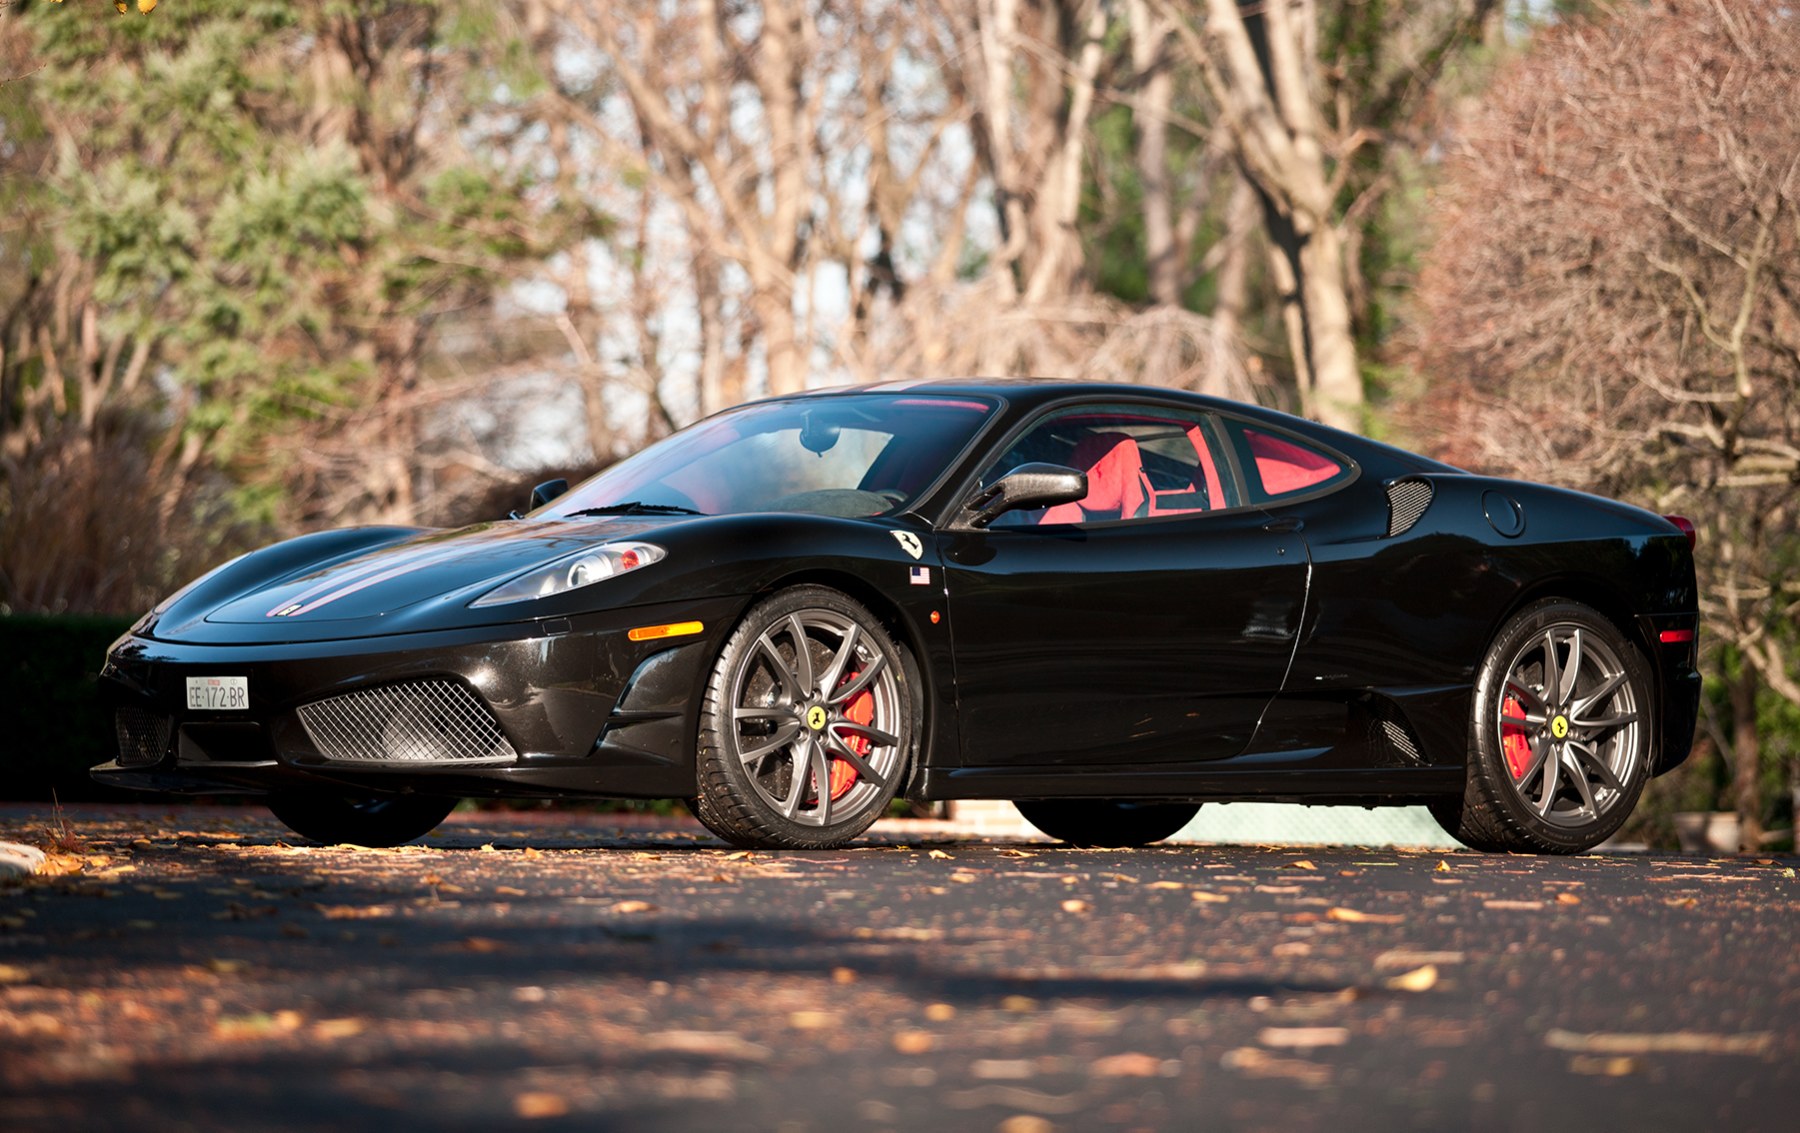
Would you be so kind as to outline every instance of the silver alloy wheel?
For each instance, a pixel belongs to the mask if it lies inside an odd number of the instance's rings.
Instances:
[[[859,814],[886,789],[901,761],[901,702],[896,677],[883,652],[854,619],[831,609],[805,608],[782,617],[757,638],[748,661],[740,667],[731,686],[730,756],[738,760],[759,797],[784,818],[800,824],[823,827]],[[832,770],[840,762],[855,774],[846,788],[834,792]],[[866,722],[851,718],[851,713],[868,716]]]
[[[1551,825],[1570,829],[1594,823],[1627,793],[1624,784],[1634,781],[1643,752],[1640,696],[1620,655],[1599,635],[1578,624],[1558,622],[1524,642],[1507,666],[1504,690],[1495,707],[1495,726],[1516,793],[1534,815]]]

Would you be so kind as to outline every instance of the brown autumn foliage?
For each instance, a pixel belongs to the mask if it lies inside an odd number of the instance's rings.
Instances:
[[[1441,200],[1443,232],[1421,277],[1422,361],[1439,382],[1432,402],[1440,435],[1456,439],[1453,460],[1586,487],[1690,518],[1697,524],[1704,633],[1716,672],[1728,681],[1733,721],[1715,737],[1733,758],[1746,847],[1756,838],[1758,751],[1755,702],[1764,687],[1800,704],[1793,652],[1800,601],[1800,239],[1800,18],[1785,0],[1660,0],[1608,8],[1599,19],[1550,31],[1499,82],[1457,138]]]

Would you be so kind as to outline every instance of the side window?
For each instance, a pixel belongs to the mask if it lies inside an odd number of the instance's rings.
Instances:
[[[1246,478],[1252,503],[1263,503],[1329,486],[1350,476],[1351,468],[1341,460],[1290,436],[1260,430],[1242,422],[1232,421],[1225,425]]]
[[[1050,508],[1009,512],[995,521],[995,528],[1067,523],[1090,523],[1200,513],[1241,504],[1218,445],[1217,423],[1209,414],[1127,403],[1103,403],[1060,409],[1031,426],[981,478],[986,485],[1025,463],[1042,462],[1074,468],[1088,475],[1089,491],[1083,500]]]

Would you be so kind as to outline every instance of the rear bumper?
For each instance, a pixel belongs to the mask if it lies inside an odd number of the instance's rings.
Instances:
[[[1697,614],[1643,615],[1639,620],[1640,635],[1649,656],[1657,683],[1658,711],[1657,748],[1652,766],[1654,775],[1664,774],[1684,762],[1692,750],[1702,689],[1702,678],[1697,669]]]
[[[120,758],[92,769],[92,777],[109,785],[173,793],[256,792],[325,787],[464,795],[564,797],[669,797],[690,795],[694,790],[693,747],[700,693],[718,643],[735,622],[742,599],[714,599],[475,629],[309,643],[261,645],[191,645],[127,635],[111,648],[100,681],[103,703],[114,712],[121,736]],[[451,690],[505,740],[471,759],[412,751],[409,758],[348,758],[302,719],[301,709],[332,698],[422,685]],[[236,711],[192,710],[187,705],[187,677],[243,677],[248,683],[248,709]],[[706,629],[696,636],[632,643],[629,628],[675,621],[701,621]],[[386,738],[364,735],[363,749],[381,750]]]

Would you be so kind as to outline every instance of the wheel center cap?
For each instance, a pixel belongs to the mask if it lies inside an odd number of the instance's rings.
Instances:
[[[827,721],[827,714],[823,706],[815,704],[808,709],[805,715],[805,723],[813,732],[821,731],[825,728]]]
[[[1566,716],[1558,715],[1551,722],[1550,729],[1552,736],[1558,740],[1566,739],[1570,730],[1570,723]]]

